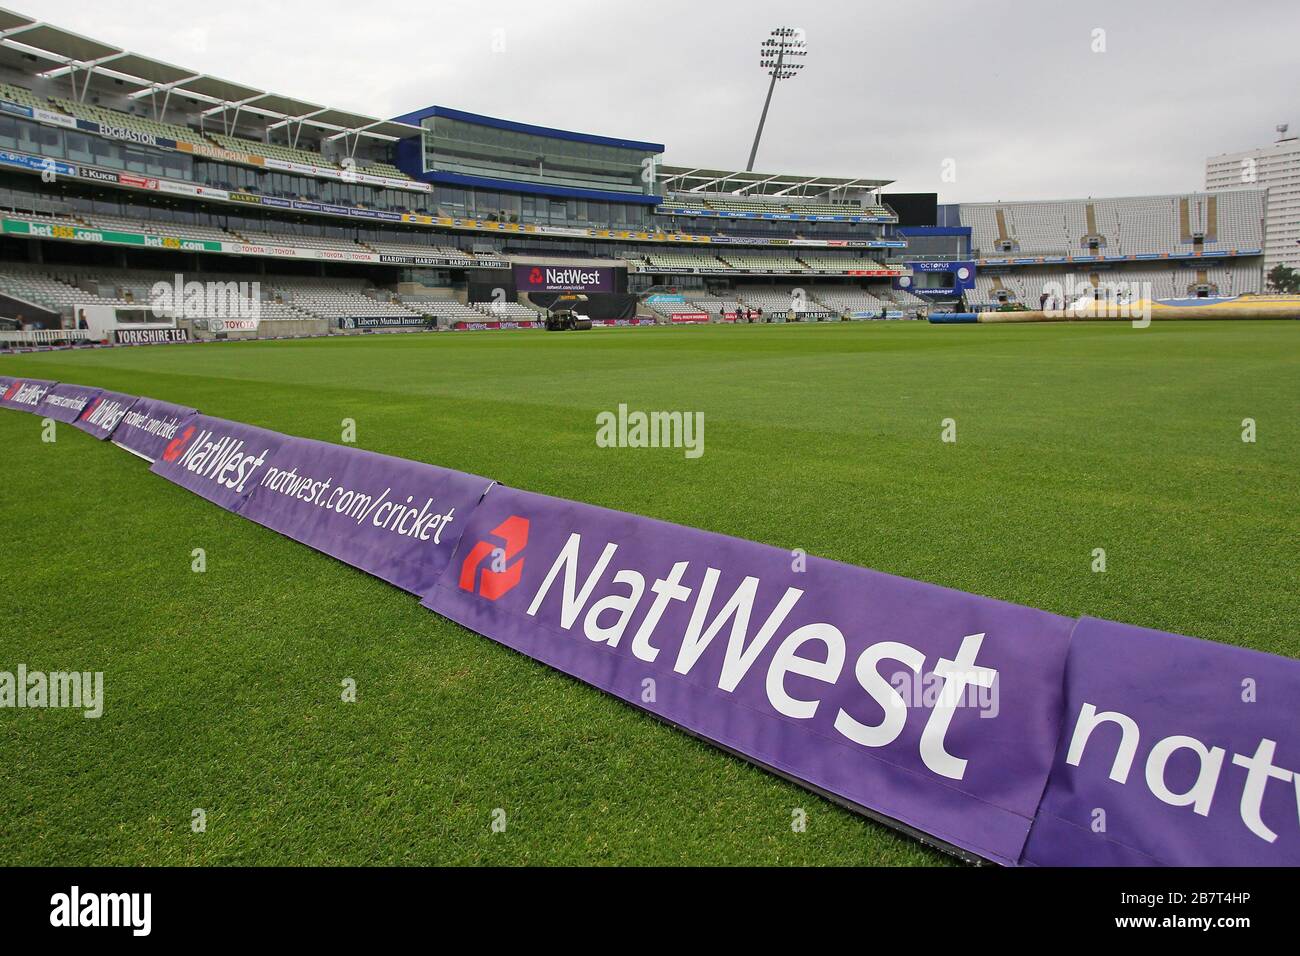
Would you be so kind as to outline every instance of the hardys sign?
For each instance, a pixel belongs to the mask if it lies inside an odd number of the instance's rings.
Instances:
[[[537,265],[517,265],[513,266],[516,289],[521,292],[615,292],[614,270],[606,266]]]

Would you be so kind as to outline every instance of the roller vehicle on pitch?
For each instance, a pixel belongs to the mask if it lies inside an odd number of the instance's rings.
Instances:
[[[592,326],[591,319],[579,311],[580,304],[587,301],[587,296],[583,295],[563,295],[553,303],[548,312],[545,322],[545,326],[548,331],[590,330]]]

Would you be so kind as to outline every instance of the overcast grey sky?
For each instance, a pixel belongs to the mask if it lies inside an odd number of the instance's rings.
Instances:
[[[1292,0],[1092,0],[1088,4],[1055,0],[805,0],[799,3],[758,0],[492,0],[385,0],[375,3],[327,0],[9,0],[10,8],[159,59],[318,103],[386,117],[434,104],[549,126],[663,142],[669,164],[743,169],[766,89],[756,50],[769,29],[782,25],[804,28],[810,52],[803,75],[778,85],[756,167],[760,171],[893,178],[897,191],[938,191],[942,202],[1138,194],[1203,188],[1205,156],[1267,144],[1281,121],[1300,131],[1300,4]],[[944,159],[954,160],[955,182],[941,180]],[[1093,52],[1096,29],[1104,30],[1105,52]]]

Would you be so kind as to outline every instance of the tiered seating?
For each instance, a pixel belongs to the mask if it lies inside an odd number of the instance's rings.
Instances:
[[[844,273],[850,271],[883,269],[882,265],[872,260],[852,255],[838,255],[814,253],[799,251],[797,254],[798,260],[812,270],[822,272]]]
[[[667,302],[660,301],[646,303],[650,310],[670,320],[674,314],[683,313],[693,313],[703,311],[708,311],[690,302]]]
[[[678,212],[698,212],[709,208],[702,200],[679,198],[670,196],[665,198],[659,209],[665,213]]]
[[[57,214],[41,213],[23,210],[5,210],[3,214],[6,218],[71,227],[82,226],[83,222],[71,216]]]
[[[231,234],[222,229],[212,226],[188,224],[157,220],[148,220],[97,214],[84,216],[84,221],[90,226],[98,229],[144,233],[182,238],[215,241],[227,241],[233,238]]]
[[[372,175],[398,179],[412,179],[403,171],[389,163],[376,161],[372,162],[358,161],[358,167],[362,172]]]
[[[1195,296],[1201,288],[1213,295],[1238,295],[1262,292],[1261,272],[1257,266],[1228,263],[1203,264],[1179,262],[1168,266],[1152,268],[1121,268],[1089,271],[1085,268],[1060,271],[1011,271],[998,275],[977,272],[974,291],[967,300],[976,305],[994,305],[1004,301],[1021,304],[1033,309],[1039,308],[1042,295],[1058,286],[1065,291],[1085,289],[1089,284],[1101,287],[1104,293],[1108,287],[1138,283],[1140,295],[1148,288],[1152,297],[1162,299]]]
[[[62,98],[52,97],[50,101],[60,110],[76,117],[110,126],[123,127],[147,135],[210,146],[201,134],[186,127],[95,105],[82,103]]]
[[[735,296],[720,296],[704,293],[687,293],[686,297],[688,302],[702,311],[708,312],[712,316],[717,316],[720,311],[735,312],[743,307]]]
[[[539,319],[539,311],[515,301],[500,302],[470,303],[471,307],[481,313],[480,318],[485,317],[491,320],[506,321],[535,320]]]
[[[336,164],[316,151],[279,144],[261,142],[224,134],[208,133],[209,137],[220,146],[232,151],[247,153],[294,163],[330,168],[334,168]]]
[[[1260,190],[1244,189],[1206,193],[1101,199],[1030,202],[961,204],[962,224],[972,227],[972,241],[980,257],[996,257],[1004,255],[1131,255],[1152,253],[1260,249],[1263,245],[1264,192]],[[1005,253],[999,245],[1006,240],[1014,247]]]
[[[159,281],[171,286],[176,280],[177,272],[165,270],[148,270],[93,266],[58,267],[52,274],[61,281],[70,284],[85,281],[98,287],[100,299],[123,304],[146,305],[152,301],[153,287]],[[269,291],[268,283],[276,281],[263,276],[239,273],[180,273],[182,281],[223,282],[248,283],[252,289],[257,289],[259,316],[264,321],[316,319],[317,315],[295,308],[292,304],[276,300],[274,291]],[[314,280],[324,284],[326,280]]]
[[[56,312],[74,309],[77,305],[128,305],[128,301],[115,297],[105,297],[79,288],[70,282],[71,276],[60,276],[57,272],[26,264],[5,263],[0,265],[0,290],[9,295],[39,305]]]
[[[737,269],[746,270],[774,271],[785,273],[800,273],[811,271],[788,252],[775,252],[764,250],[750,249],[738,250],[729,249],[718,257],[725,263]]]
[[[725,269],[728,265],[715,256],[702,253],[686,253],[673,251],[646,253],[643,258],[647,265],[662,271],[705,269]]]
[[[381,254],[412,256],[432,256],[468,259],[472,260],[476,258],[472,252],[447,246],[442,246],[429,243],[379,241],[371,240],[364,243],[367,247]]]
[[[423,315],[432,315],[445,322],[483,322],[494,318],[485,315],[482,311],[448,296],[433,295],[429,296],[408,296],[401,297],[406,306],[415,313]],[[535,318],[535,314],[528,317]]]
[[[252,244],[290,246],[298,248],[352,252],[369,251],[354,240],[298,234],[274,233],[241,229],[235,235]]]
[[[847,274],[854,271],[884,269],[879,262],[849,253],[834,254],[786,250],[777,251],[758,248],[741,248],[729,246],[713,256],[700,252],[646,252],[639,259],[652,269],[664,272],[682,271],[687,272],[697,269],[778,272],[795,274],[818,273]]]
[[[805,215],[840,215],[857,216],[888,215],[890,211],[879,205],[864,205],[852,203],[833,203],[801,202],[793,200],[788,203],[789,212]]]
[[[860,216],[892,215],[891,211],[881,204],[831,203],[812,200],[805,201],[794,197],[757,197],[735,198],[711,195],[670,194],[659,207],[665,212],[679,211],[685,213],[704,211],[754,213],[761,214],[831,215]]]
[[[879,313],[882,309],[894,308],[897,304],[874,293],[881,290],[870,290],[857,288],[831,287],[815,286],[808,291],[820,303],[835,312],[860,312]]]
[[[930,304],[928,300],[908,290],[900,289],[885,286],[880,289],[880,296],[899,305],[900,307],[911,310],[923,307],[928,308]]]
[[[278,295],[281,302],[320,318],[330,321],[343,317],[410,316],[421,314],[401,303],[382,296],[392,295],[375,290],[364,280],[340,280],[268,278],[263,281],[263,287]]]
[[[48,104],[39,97],[26,88],[6,83],[0,83],[0,99],[34,108],[48,109]]]
[[[760,308],[766,313],[811,312],[822,311],[825,307],[816,301],[806,288],[803,295],[796,294],[793,287],[772,287],[749,287],[737,290],[737,294],[741,303],[748,307]]]
[[[788,208],[785,203],[758,200],[738,199],[719,199],[706,200],[706,205],[710,208],[723,211],[751,212],[764,213],[787,212]]]

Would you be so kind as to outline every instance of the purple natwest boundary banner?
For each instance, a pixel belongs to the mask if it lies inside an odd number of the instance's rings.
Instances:
[[[46,394],[56,383],[48,380],[17,378],[10,378],[4,384],[4,391],[0,393],[0,406],[33,413],[37,412]]]
[[[201,414],[193,414],[178,426],[173,436],[160,451],[150,470],[229,511],[239,513],[260,477],[260,473],[282,447],[289,443],[301,440],[273,431]]]
[[[103,390],[93,398],[73,424],[79,429],[101,440],[109,439],[125,415],[139,399],[135,396]]]
[[[422,604],[446,617],[773,769],[991,860],[1012,865],[1019,860],[1055,754],[1063,708],[1063,675],[1072,619],[826,560],[807,558],[804,572],[789,551],[497,485],[468,521],[456,559]]]
[[[613,270],[606,266],[540,265],[514,265],[514,277],[517,290],[524,292],[612,292],[614,288]]]
[[[112,436],[113,442],[151,461],[157,460],[168,445],[180,434],[182,425],[196,414],[195,409],[149,398],[139,398],[123,416]]]
[[[359,568],[414,594],[423,594],[431,588],[453,555],[463,527],[491,482],[484,478],[353,448],[300,438],[199,414],[187,421],[150,470],[225,508]]]
[[[1075,621],[1028,608],[646,518],[492,485],[484,478],[200,415],[188,408],[91,388],[0,376],[0,405],[59,417],[84,402],[76,427],[154,459],[153,472],[231,510],[423,597],[424,606],[780,773],[909,829],[997,863],[1032,865],[1300,865],[1300,661],[1091,618]]]
[[[251,493],[240,514],[410,592],[421,596],[432,587],[451,559],[466,523],[492,482],[488,479],[417,462],[318,441],[289,438],[253,476]]]
[[[1065,725],[1055,764],[1022,863],[1044,865],[1300,865],[1300,661],[1172,634],[1084,617],[1075,628],[1066,670]]]
[[[61,383],[53,387],[47,392],[37,413],[60,422],[71,424],[76,422],[86,409],[101,393],[101,389],[66,383]]]

